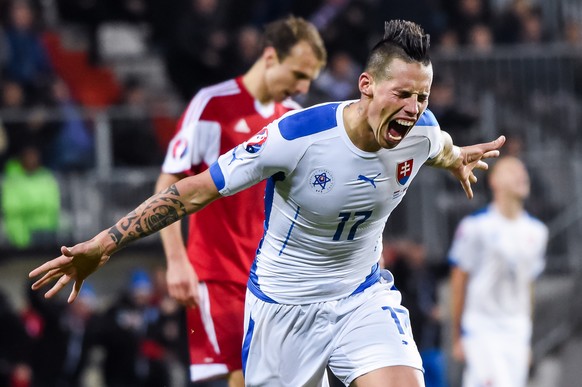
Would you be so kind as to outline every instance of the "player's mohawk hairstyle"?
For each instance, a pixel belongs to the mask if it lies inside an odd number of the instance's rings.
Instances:
[[[402,48],[411,59],[423,63],[429,60],[428,52],[430,45],[430,35],[425,33],[423,29],[417,24],[409,21],[401,20],[391,20],[385,22],[385,30],[383,39],[381,43],[386,42],[394,44]]]
[[[430,36],[424,33],[423,29],[417,24],[409,21],[399,20],[391,20],[385,22],[385,32],[382,40],[373,47],[368,58],[366,69],[376,75],[382,74],[387,62],[394,58],[399,58],[407,62],[417,61],[425,65],[430,64],[429,50],[430,42]]]

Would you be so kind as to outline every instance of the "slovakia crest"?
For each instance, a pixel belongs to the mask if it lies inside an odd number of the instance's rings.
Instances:
[[[313,171],[310,175],[309,180],[309,184],[313,190],[317,193],[328,193],[333,188],[334,184],[334,178],[328,170],[323,169],[319,169]]]
[[[172,149],[172,157],[175,159],[179,159],[183,158],[186,154],[188,149],[188,143],[186,139],[180,138],[173,144]]]
[[[399,163],[398,163],[396,172],[397,178],[398,183],[401,185],[405,185],[408,181],[412,173],[413,167],[413,159],[410,159],[403,162]]]
[[[268,137],[268,132],[267,127],[265,127],[257,133],[247,141],[243,145],[245,150],[250,153],[258,153],[261,149],[263,145],[266,141]]]

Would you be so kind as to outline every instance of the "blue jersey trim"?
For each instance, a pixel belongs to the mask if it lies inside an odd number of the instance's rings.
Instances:
[[[269,227],[269,221],[273,202],[275,185],[277,181],[282,181],[285,177],[284,173],[280,172],[272,176],[267,180],[265,192],[265,210],[264,233],[260,241],[256,253],[257,257],[260,253],[261,248],[264,241],[264,237]],[[276,303],[276,302],[264,294],[260,288],[258,281],[258,277],[256,273],[257,266],[256,265],[256,257],[250,269],[249,281],[248,279],[247,285],[248,289],[258,298],[266,302],[272,303]]]
[[[377,263],[372,267],[371,271],[371,275],[370,273],[366,278],[354,291],[351,295],[354,295],[359,293],[363,291],[371,286],[380,280],[380,272],[379,263]]]
[[[253,337],[255,323],[253,319],[249,317],[249,322],[247,331],[243,342],[242,351],[242,367],[243,377],[245,374],[246,370],[246,366],[250,349],[250,345],[252,340],[252,335]]]
[[[265,302],[277,304],[277,302],[269,297],[260,289],[260,285],[258,283],[258,277],[256,273],[256,258],[252,265],[248,282],[247,283],[247,287],[256,297]]]
[[[225,179],[221,169],[218,163],[219,162],[214,162],[209,168],[211,176],[219,192],[220,191],[225,187]]]
[[[481,208],[472,212],[469,216],[473,217],[474,216],[478,216],[489,212],[490,210],[490,206],[486,206],[486,207]]]
[[[293,221],[289,229],[284,242],[278,255],[280,256],[283,252],[284,249],[286,248],[288,240],[290,239],[290,236],[295,225],[295,222],[297,218],[300,211],[300,207],[297,207],[294,217]]]
[[[310,108],[291,115],[284,118],[279,122],[279,127],[282,137],[288,140],[292,140],[331,129],[337,126],[336,111],[340,103],[332,103],[321,105]]]
[[[421,116],[416,124],[416,126],[439,126],[438,122],[434,114],[428,109],[426,109]]]

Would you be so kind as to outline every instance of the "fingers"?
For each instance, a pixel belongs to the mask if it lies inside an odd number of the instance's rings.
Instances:
[[[500,151],[498,150],[493,150],[491,151],[487,151],[483,153],[482,158],[495,158],[499,157],[500,153]]]
[[[466,195],[468,199],[472,199],[473,197],[473,193],[471,185],[469,181],[469,179],[465,180],[462,180],[460,181],[464,191],[465,191]]]
[[[81,289],[82,285],[84,281],[82,280],[80,280],[75,281],[74,285],[70,294],[67,301],[68,303],[72,303],[77,297]]]
[[[493,146],[497,149],[504,145],[505,141],[506,141],[506,137],[503,135],[502,135],[497,138],[497,139],[493,141]]]
[[[67,274],[63,274],[51,289],[45,293],[45,298],[51,298],[63,288],[71,281],[72,277]]]
[[[58,270],[54,269],[56,270],[51,270],[45,274],[42,278],[33,283],[32,288],[34,290],[36,290],[42,287],[51,282],[56,278],[60,277],[64,273],[60,270]]]
[[[42,274],[42,273],[52,271],[50,270],[57,269],[63,267],[71,262],[72,255],[68,256],[64,254],[64,248],[70,255],[70,250],[63,246],[60,251],[63,252],[63,255],[47,262],[36,268],[29,273],[29,278],[32,278]]]
[[[73,257],[73,255],[71,249],[65,246],[63,246],[62,245],[61,250],[62,255],[69,257]]]

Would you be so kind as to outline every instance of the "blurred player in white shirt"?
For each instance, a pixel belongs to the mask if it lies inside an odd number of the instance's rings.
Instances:
[[[267,126],[249,140],[224,154],[205,172],[181,180],[149,199],[109,229],[103,231],[90,241],[60,249],[63,255],[34,269],[29,276],[47,273],[32,285],[35,290],[57,278],[57,282],[45,295],[50,298],[72,280],[76,283],[68,300],[74,300],[84,279],[127,243],[157,231],[189,213],[195,212],[222,196],[231,195],[267,179],[265,199],[265,231],[251,269],[245,307],[245,335],[243,345],[243,369],[247,386],[320,386],[326,366],[346,385],[365,387],[419,387],[424,386],[421,359],[411,334],[408,312],[400,303],[401,297],[389,272],[379,270],[384,225],[391,212],[402,199],[421,166],[426,164],[449,170],[461,183],[469,198],[473,197],[471,184],[476,182],[474,168],[487,169],[484,158],[497,157],[505,139],[502,135],[496,141],[459,148],[455,146],[447,133],[440,130],[432,113],[426,111],[432,80],[432,65],[428,56],[429,38],[417,24],[398,20],[386,23],[384,39],[373,48],[364,71],[359,78],[360,99],[319,105],[287,114]]]
[[[544,268],[548,231],[547,226],[524,211],[524,202],[530,194],[529,175],[523,163],[515,157],[503,157],[496,162],[488,176],[493,199],[487,207],[463,219],[457,229],[448,257],[453,265],[451,281],[453,358],[465,362],[463,387],[524,387],[527,383],[532,325],[533,282]]]

